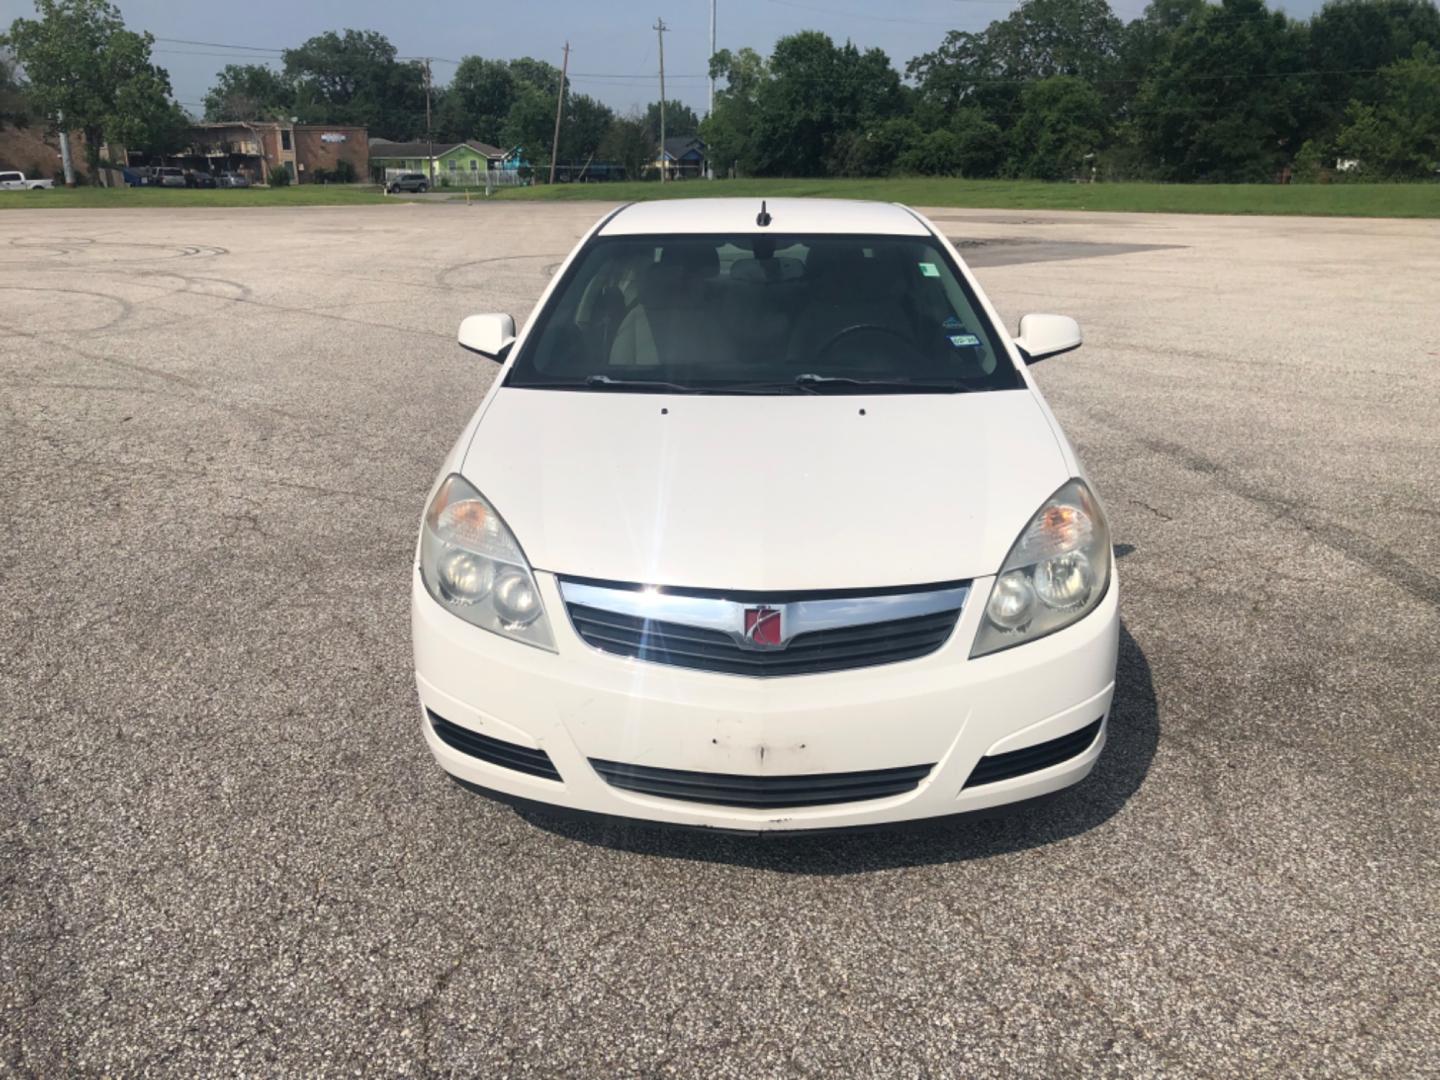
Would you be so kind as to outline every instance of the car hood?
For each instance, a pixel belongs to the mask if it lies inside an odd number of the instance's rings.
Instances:
[[[534,567],[561,574],[656,585],[768,591],[883,587],[964,579],[996,573],[1016,536],[1045,499],[1069,477],[1059,446],[1035,396],[1027,390],[944,395],[699,396],[502,388],[494,395],[466,455],[462,473],[487,497],[510,526]]]

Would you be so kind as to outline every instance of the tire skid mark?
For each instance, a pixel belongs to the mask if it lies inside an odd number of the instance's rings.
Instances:
[[[274,406],[241,403],[227,398],[198,381],[166,370],[119,359],[72,345],[66,345],[67,352],[71,355],[186,388],[190,398],[236,412],[249,417],[268,431],[274,431],[274,417],[279,416],[296,423],[309,424],[308,418]],[[16,330],[18,336],[41,342],[46,340],[42,334]],[[150,392],[145,387],[136,386],[122,388],[139,393]]]
[[[472,267],[487,266],[502,263],[533,261],[538,259],[563,260],[567,257],[564,253],[547,253],[523,255],[499,256],[462,262],[438,269],[435,274],[435,280],[443,285],[449,276]],[[546,267],[541,267],[543,273]]]
[[[1085,409],[1086,415],[1159,455],[1171,459],[1190,471],[1206,476],[1226,491],[1309,533],[1315,540],[1363,566],[1425,603],[1440,607],[1440,579],[1384,547],[1374,538],[1322,517],[1313,507],[1281,495],[1259,484],[1248,480],[1217,462],[1183,445],[1139,432],[1112,415]]]
[[[38,238],[21,236],[13,238],[7,244],[7,248],[30,253],[25,260],[0,259],[0,266],[25,266],[33,262],[35,252],[48,252],[53,260],[67,260],[71,256],[85,256],[75,261],[83,264],[103,263],[118,264],[134,264],[166,259],[205,257],[217,257],[229,254],[229,249],[215,245],[150,243],[139,241],[108,241],[85,237]],[[157,253],[128,258],[122,257],[104,257],[115,248]]]
[[[170,279],[182,282],[182,288],[167,293],[166,295],[185,293],[227,300],[238,300],[249,299],[253,294],[249,287],[239,282],[220,277],[204,275],[188,275],[166,270],[152,270],[128,273],[127,279]],[[234,291],[235,295],[222,295],[200,287],[201,283],[217,285]]]
[[[135,306],[133,302],[107,293],[91,290],[57,286],[0,284],[0,291],[72,294],[100,299],[119,305],[120,313],[110,320],[97,326],[84,328],[83,333],[95,333],[113,328],[128,319],[134,314]]]

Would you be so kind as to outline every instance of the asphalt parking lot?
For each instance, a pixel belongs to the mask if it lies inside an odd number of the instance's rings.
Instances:
[[[444,779],[420,739],[409,652],[408,569],[427,485],[494,372],[453,343],[461,316],[494,309],[523,316],[600,205],[398,204],[358,209],[16,212],[0,216],[0,1073],[687,1076],[1435,1075],[1440,1057],[1440,752],[1440,498],[1440,222],[936,211],[1011,325],[1032,309],[1076,315],[1088,346],[1034,369],[1108,505],[1120,559],[1125,629],[1111,741],[1093,777],[1047,807],[931,831],[780,843],[555,824],[476,798]]]

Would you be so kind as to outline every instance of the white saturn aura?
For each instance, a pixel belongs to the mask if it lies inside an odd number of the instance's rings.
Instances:
[[[424,736],[438,763],[458,781],[507,801],[679,825],[754,832],[870,826],[982,810],[1050,794],[1085,778],[1102,752],[1115,678],[1119,626],[1116,577],[1105,512],[1026,365],[1081,345],[1079,325],[1062,315],[1028,314],[1012,340],[954,247],[926,218],[900,205],[816,200],[687,199],[630,205],[607,215],[573,250],[518,335],[508,314],[473,315],[461,324],[458,343],[500,365],[492,386],[442,466],[423,516],[412,585],[413,646]]]

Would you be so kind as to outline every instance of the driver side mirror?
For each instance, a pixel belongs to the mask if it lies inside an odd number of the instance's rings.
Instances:
[[[1083,340],[1079,324],[1071,317],[1049,314],[1026,314],[1020,323],[1018,336],[1014,339],[1027,364],[1033,364],[1044,358],[1073,350],[1081,346]]]
[[[515,339],[515,326],[513,318],[507,314],[480,314],[467,317],[461,322],[458,333],[458,343],[464,348],[498,362],[503,361]]]

